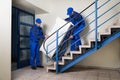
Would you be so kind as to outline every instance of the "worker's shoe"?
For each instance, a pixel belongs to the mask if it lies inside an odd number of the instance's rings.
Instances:
[[[44,66],[36,66],[39,68],[44,68]]]
[[[35,70],[38,69],[34,66],[32,66],[31,69]]]

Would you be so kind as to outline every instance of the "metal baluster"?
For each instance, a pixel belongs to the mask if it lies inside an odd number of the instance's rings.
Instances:
[[[97,2],[99,1],[95,0],[95,47],[97,51],[97,45],[98,39],[97,41],[98,37],[97,32],[98,32],[97,28],[98,24],[98,18],[97,20],[98,13],[97,9],[98,3]]]
[[[56,34],[56,73],[58,73],[58,32],[60,31],[57,31]]]

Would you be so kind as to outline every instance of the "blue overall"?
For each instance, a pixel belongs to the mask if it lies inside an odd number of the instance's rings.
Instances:
[[[73,23],[74,24],[73,28],[74,27],[71,33],[72,37],[73,35],[73,40],[72,38],[70,42],[71,44],[71,48],[70,49],[71,51],[75,51],[77,47],[78,48],[80,44],[81,46],[80,33],[84,28],[85,26],[85,22],[82,16],[83,15],[81,15],[78,13],[74,11],[72,15],[65,19],[67,21],[69,21]],[[76,18],[76,16],[77,16],[77,17]]]
[[[34,67],[34,66],[41,66],[41,63],[40,63],[40,53],[39,53],[40,44],[39,44],[40,39],[45,39],[45,36],[43,35],[43,32],[41,27],[38,27],[37,25],[35,25],[30,29],[30,51],[31,51],[31,54],[30,54],[30,65],[31,65],[31,67]],[[35,62],[36,62],[36,65],[35,65]],[[35,60],[37,60],[35,61]]]

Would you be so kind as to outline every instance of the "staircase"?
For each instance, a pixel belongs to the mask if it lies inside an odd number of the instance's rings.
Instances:
[[[96,51],[95,46],[95,41],[93,40],[89,40],[89,44],[87,45],[83,45],[79,46],[79,51],[70,51],[70,54],[66,56],[63,56],[61,61],[58,62],[60,70],[60,72],[62,72],[74,65],[76,64],[88,56]],[[111,26],[108,31],[109,32],[104,33],[100,33],[99,35],[98,42],[97,41],[98,45],[98,49],[99,49],[112,41],[117,38],[120,37],[120,25],[118,26]],[[51,66],[48,66],[47,68],[47,72],[50,70],[56,70],[56,62],[53,62],[55,63]]]
[[[96,1],[81,12],[80,13],[80,14],[86,10],[87,9],[94,4],[95,4],[95,11],[91,12],[86,18],[85,16],[85,19],[90,15],[95,12],[96,17],[95,18],[94,20],[89,23],[86,27],[88,26],[93,22],[95,22],[95,26],[96,24],[95,28],[83,36],[84,37],[88,36],[91,32],[95,32],[95,39],[89,38],[88,43],[89,44],[85,45],[84,44],[79,46],[79,50],[77,51],[70,51],[69,54],[65,55],[62,55],[62,57],[60,60],[58,56],[59,54],[58,50],[59,46],[57,43],[58,41],[58,37],[59,39],[58,35],[55,37],[57,38],[56,41],[56,52],[55,56],[56,60],[53,60],[53,64],[51,66],[47,66],[47,72],[53,70],[57,72],[55,73],[62,72],[63,72],[73,66],[78,63],[82,60],[84,59],[95,52],[96,51],[100,49],[102,47],[108,44],[117,38],[120,37],[120,23],[119,25],[120,21],[117,25],[117,23],[114,25],[108,26],[107,30],[104,32],[98,32],[99,27],[102,27],[102,25],[108,22],[110,21],[108,20],[110,20],[116,16],[120,15],[120,11],[115,14],[108,19],[104,21],[104,22],[99,25],[97,24],[98,18],[99,18],[104,15],[104,14],[108,12],[115,7],[119,5],[120,5],[120,2],[118,2],[118,3],[114,5],[109,9],[105,12],[99,16],[97,14],[97,10],[108,3],[109,2],[112,0],[108,0],[99,7],[98,8],[97,3],[98,1],[96,0]],[[58,29],[56,32],[55,34],[59,33],[57,31],[59,31]],[[48,51],[45,48],[46,52]],[[64,27],[63,25],[62,27]],[[45,41],[44,42],[45,44]]]

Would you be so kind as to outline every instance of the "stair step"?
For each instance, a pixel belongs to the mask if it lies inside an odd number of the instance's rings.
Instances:
[[[53,65],[51,65],[47,67],[47,72],[49,72],[49,70],[56,70],[56,67]]]
[[[50,68],[53,69],[54,68],[55,69],[54,65],[52,65],[48,66],[49,70]]]
[[[60,64],[58,65],[64,65],[64,62],[62,61],[57,62]],[[56,62],[54,62],[54,66],[56,66]]]
[[[91,48],[90,49],[95,47],[95,41],[92,41],[91,44]],[[102,41],[98,41],[97,44],[100,44],[101,42]]]
[[[71,54],[81,54],[81,52],[79,51],[70,51]]]
[[[111,28],[111,34],[115,34],[115,33],[120,31],[120,28]]]
[[[103,41],[110,37],[112,35],[101,35],[101,41]]]
[[[62,59],[72,59],[72,57],[70,56],[63,56]]]
[[[74,56],[73,54],[73,59],[75,59],[81,56],[80,54],[75,54]]]
[[[95,42],[93,40],[91,43],[91,48],[95,47]]]
[[[111,26],[111,28],[120,28],[120,25],[113,25],[115,26]]]
[[[82,49],[82,54],[86,53],[87,51],[91,49],[92,48],[82,48],[81,51]]]
[[[82,45],[78,47],[85,48],[90,48],[92,46],[88,45]]]
[[[64,65],[64,62],[60,61],[59,60],[59,65]]]
[[[72,60],[65,60],[65,65],[69,64]]]

